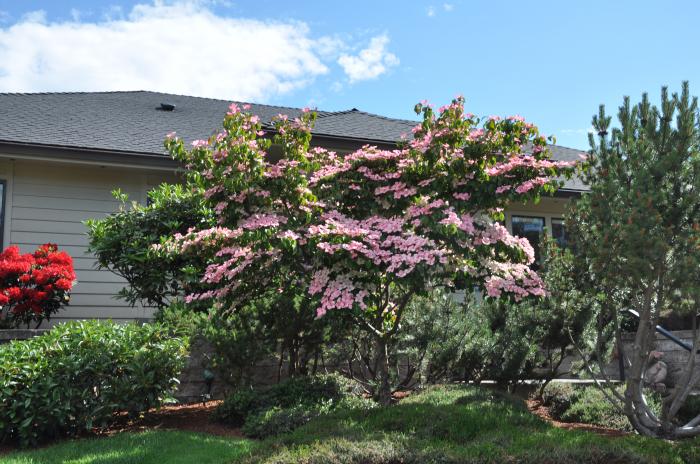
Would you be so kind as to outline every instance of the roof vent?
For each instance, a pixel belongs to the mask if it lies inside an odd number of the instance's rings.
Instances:
[[[171,103],[163,102],[161,103],[160,104],[160,110],[165,111],[172,111],[175,109],[175,105]]]

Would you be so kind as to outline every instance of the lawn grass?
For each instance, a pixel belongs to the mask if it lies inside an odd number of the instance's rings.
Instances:
[[[146,431],[137,433],[123,433],[107,438],[82,439],[65,441],[52,446],[31,451],[20,452],[0,457],[0,464],[47,464],[51,463],[76,464],[187,464],[197,463],[208,464],[236,462],[248,454],[255,443],[245,439],[234,439],[196,433],[176,431]]]
[[[411,463],[534,463],[543,464],[604,463],[627,464],[637,463],[670,464],[700,463],[700,440],[671,443],[634,436],[620,438],[602,437],[589,432],[556,429],[531,414],[520,400],[477,387],[432,387],[419,395],[414,395],[391,407],[368,410],[339,411],[317,419],[289,434],[259,442],[240,439],[220,438],[191,433],[162,431],[118,435],[112,438],[70,441],[40,450],[11,454],[0,461],[7,464],[70,463],[214,463],[323,464],[366,463],[370,464]]]
[[[700,441],[686,441],[677,444],[635,436],[621,438],[603,437],[589,432],[559,429],[553,427],[530,413],[521,400],[487,390],[457,386],[431,388],[419,395],[411,396],[395,406],[368,411],[346,411],[319,418],[292,433],[267,442],[248,462],[284,464],[299,463],[315,464],[326,463],[517,463],[565,464],[584,463],[671,463],[675,464],[700,463]]]

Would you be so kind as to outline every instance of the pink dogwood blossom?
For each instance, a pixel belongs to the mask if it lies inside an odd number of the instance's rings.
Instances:
[[[510,295],[516,299],[545,294],[542,281],[531,268],[535,251],[526,239],[513,236],[497,221],[508,201],[526,201],[557,185],[556,177],[571,170],[574,164],[549,160],[545,137],[520,116],[488,118],[482,125],[474,115],[464,112],[462,97],[434,111],[424,102],[417,106],[424,119],[412,129],[413,139],[393,150],[367,146],[343,155],[309,145],[310,133],[316,115],[306,108],[292,118],[280,114],[270,122],[276,129],[275,142],[283,153],[273,161],[267,153],[271,142],[262,136],[262,120],[234,102],[228,109],[224,130],[209,140],[194,141],[189,152],[177,138],[169,138],[165,143],[193,176],[219,226],[178,235],[157,249],[175,253],[196,253],[208,263],[201,283],[209,288],[188,297],[189,301],[211,300],[228,308],[255,298],[268,288],[281,289],[294,288],[310,300],[319,318],[331,310],[368,310],[386,314],[399,310],[400,302],[392,295],[422,291],[434,282],[483,286],[490,298]]]

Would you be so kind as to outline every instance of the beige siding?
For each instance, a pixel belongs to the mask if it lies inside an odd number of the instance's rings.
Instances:
[[[102,217],[118,208],[119,204],[110,193],[118,187],[134,200],[145,202],[147,189],[164,181],[173,181],[173,175],[139,169],[75,165],[17,160],[3,162],[0,166],[0,173],[8,182],[6,218],[10,225],[6,228],[4,245],[17,244],[26,252],[34,250],[38,244],[53,242],[73,256],[78,282],[74,288],[70,305],[56,316],[54,322],[75,318],[92,318],[122,320],[151,317],[153,310],[139,306],[132,308],[114,296],[124,284],[123,279],[108,271],[95,269],[95,260],[87,252],[88,240],[83,220]]]
[[[525,204],[512,204],[505,210],[505,220],[507,228],[511,231],[511,217],[514,215],[541,217],[545,219],[545,227],[551,232],[551,218],[562,218],[566,210],[566,206],[570,200],[565,198],[561,198],[543,197],[538,204],[531,203]]]
[[[119,207],[110,192],[119,187],[133,200],[145,202],[147,190],[165,181],[174,182],[175,178],[171,173],[145,170],[138,168],[119,168],[4,159],[0,161],[0,178],[6,181],[6,202],[4,238],[3,246],[17,244],[26,252],[32,251],[40,244],[48,242],[56,243],[73,256],[78,282],[74,288],[71,304],[57,315],[53,323],[75,318],[92,318],[126,320],[151,317],[153,310],[139,306],[132,308],[114,296],[124,284],[123,279],[108,271],[95,269],[95,260],[87,252],[88,239],[83,221],[89,218],[100,218]],[[506,212],[506,224],[510,230],[512,214],[544,217],[547,228],[551,230],[551,218],[563,217],[567,199],[544,198],[539,205],[512,205]]]

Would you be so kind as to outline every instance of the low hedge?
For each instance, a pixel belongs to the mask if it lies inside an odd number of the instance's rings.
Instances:
[[[76,321],[57,326],[45,335],[22,341],[16,341],[0,347],[0,442],[16,442],[23,446],[32,445],[58,436],[73,435],[85,431],[106,426],[115,419],[115,412],[124,412],[133,415],[158,405],[177,383],[176,376],[183,366],[186,353],[186,340],[170,336],[167,330],[157,325],[121,325],[110,322]]]

